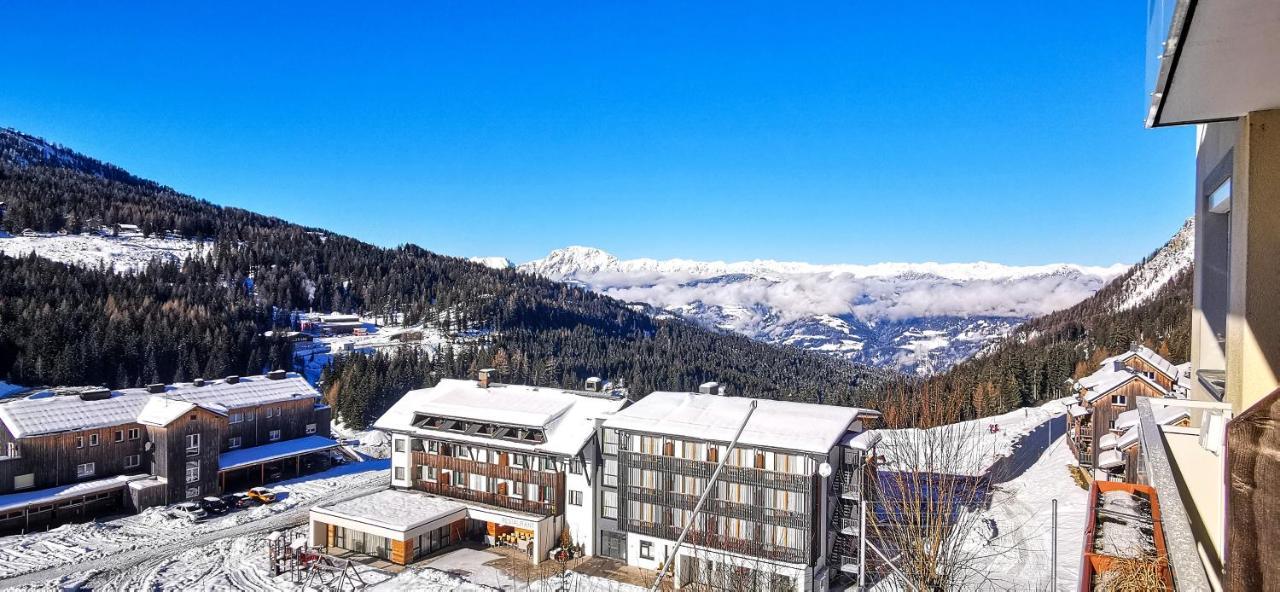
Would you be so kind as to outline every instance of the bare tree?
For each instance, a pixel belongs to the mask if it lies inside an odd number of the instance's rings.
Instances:
[[[982,511],[991,503],[992,485],[1002,481],[999,475],[1003,468],[994,438],[985,433],[997,428],[978,420],[963,422],[958,406],[949,409],[915,397],[891,397],[883,404],[891,410],[884,415],[902,422],[885,431],[878,447],[881,464],[871,477],[867,530],[870,549],[867,562],[873,565],[872,576],[906,590],[933,591],[1000,587],[988,573],[991,560],[1022,547],[1026,534],[1020,527],[1001,533]]]

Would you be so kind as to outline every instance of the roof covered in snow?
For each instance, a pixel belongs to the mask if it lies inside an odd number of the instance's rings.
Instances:
[[[1100,437],[1098,443],[1100,449],[1107,450],[1116,448],[1118,437],[1115,433],[1108,433]]]
[[[1079,381],[1080,386],[1085,389],[1082,395],[1085,402],[1091,403],[1095,401],[1132,380],[1140,380],[1151,386],[1160,394],[1167,394],[1166,389],[1150,378],[1126,368],[1117,370],[1110,367],[1104,367],[1103,369]]]
[[[1117,441],[1116,446],[1117,450],[1125,450],[1139,442],[1141,433],[1140,428],[1134,427],[1124,432]]]
[[[138,423],[148,424],[158,426],[166,426],[197,406],[188,402],[156,396],[150,396],[136,419]]]
[[[296,373],[290,373],[280,379],[271,379],[265,376],[242,377],[234,384],[221,380],[205,382],[203,387],[188,383],[167,386],[162,394],[153,394],[144,388],[124,389],[110,393],[109,397],[98,400],[86,400],[74,395],[34,396],[0,402],[0,420],[14,437],[28,437],[61,432],[100,428],[138,422],[150,399],[161,398],[197,405],[222,414],[228,409],[281,402],[305,397],[319,401],[320,395],[306,380]],[[158,405],[148,415],[148,419],[162,420],[168,412],[161,412]]]
[[[301,438],[280,441],[263,445],[229,451],[220,455],[219,462],[219,469],[223,471],[269,461],[338,447],[340,444],[334,440],[320,436],[312,435]]]
[[[0,512],[5,512],[17,509],[33,504],[45,504],[94,494],[122,487],[132,481],[146,479],[150,475],[118,475],[102,479],[81,482],[57,487],[28,491],[0,496]]]
[[[1080,417],[1085,415],[1089,415],[1092,411],[1090,409],[1078,404],[1072,404],[1068,409],[1068,413],[1073,417]]]
[[[375,428],[448,440],[569,455],[577,454],[594,434],[595,420],[609,416],[627,404],[626,399],[592,392],[566,390],[518,385],[492,384],[486,388],[471,380],[445,379],[433,387],[411,391],[405,395],[375,422]],[[421,428],[413,425],[415,414],[544,430],[546,439],[543,443],[518,442],[484,436]]]
[[[826,454],[852,429],[854,421],[860,417],[879,417],[879,412],[867,409],[694,393],[670,392],[654,392],[607,420],[604,424],[610,428],[720,442],[731,441],[753,401],[758,405],[739,438],[739,444]]]
[[[386,489],[378,492],[331,504],[315,507],[313,513],[343,518],[403,532],[454,514],[465,516],[467,506],[455,500],[408,490]]]
[[[1104,469],[1110,469],[1124,465],[1125,461],[1122,453],[1114,449],[1102,451],[1098,457],[1098,467]]]
[[[1176,379],[1179,374],[1178,367],[1173,364],[1149,348],[1140,345],[1118,355],[1107,358],[1101,362],[1100,367],[1105,368],[1112,366],[1117,361],[1123,362],[1135,356],[1139,357],[1151,365],[1171,379]]]

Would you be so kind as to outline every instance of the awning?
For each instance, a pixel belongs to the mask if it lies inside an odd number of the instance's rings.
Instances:
[[[220,471],[227,471],[257,464],[340,447],[339,443],[331,439],[318,436],[308,436],[301,438],[282,441],[260,446],[229,451],[220,455],[219,463]]]

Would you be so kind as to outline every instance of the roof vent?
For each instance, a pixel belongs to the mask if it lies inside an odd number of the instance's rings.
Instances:
[[[480,369],[478,373],[478,386],[481,388],[487,388],[491,385],[491,380],[496,374],[496,369],[491,368]]]
[[[590,377],[585,382],[585,390],[591,392],[601,392],[603,382],[601,378],[597,377]]]
[[[238,375],[230,375],[225,378],[225,384],[236,384],[239,382],[240,378]]]
[[[705,382],[699,387],[699,391],[701,394],[716,395],[723,395],[723,387],[717,382]]]
[[[287,375],[286,371],[281,369],[271,371],[267,374],[267,378],[271,380],[280,380],[285,379]]]
[[[201,387],[205,386],[205,380],[202,378],[195,378],[193,381],[193,385],[196,387]]]
[[[104,400],[110,398],[111,394],[110,390],[106,388],[95,388],[82,390],[79,395],[82,400],[89,401]]]
[[[149,384],[146,388],[148,393],[153,394],[161,394],[165,392],[165,384],[161,383],[156,383],[154,384]]]
[[[1125,372],[1129,370],[1128,366],[1124,362],[1120,360],[1115,360],[1114,363],[1114,368],[1113,368],[1115,372]]]

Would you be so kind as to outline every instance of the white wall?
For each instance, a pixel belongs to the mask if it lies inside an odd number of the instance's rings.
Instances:
[[[410,474],[411,465],[410,458],[411,445],[410,438],[406,436],[398,434],[392,434],[391,473],[391,484],[395,487],[402,487],[406,488],[411,487],[414,476]],[[396,467],[403,468],[404,478],[399,480],[395,479],[396,471]],[[403,452],[396,452],[398,444],[403,448]]]
[[[672,555],[675,545],[674,541],[632,533],[627,533],[627,555],[628,563],[645,569],[656,570],[662,565],[664,557]],[[645,559],[641,557],[641,543],[646,541],[652,543],[652,550],[651,555],[654,559]]]
[[[575,542],[581,546],[584,554],[595,555],[596,524],[595,523],[597,496],[592,486],[588,481],[586,471],[590,469],[584,467],[584,474],[574,474],[566,472],[565,477],[566,492],[564,514],[566,523]],[[580,492],[583,506],[576,506],[569,503],[569,498],[572,491]]]

